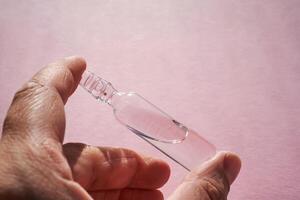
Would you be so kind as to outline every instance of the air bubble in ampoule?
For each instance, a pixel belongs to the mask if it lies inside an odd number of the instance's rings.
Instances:
[[[115,95],[111,104],[114,109],[115,116],[119,121],[136,134],[158,141],[162,142],[171,143],[180,143],[187,137],[188,133],[188,129],[183,125],[179,122],[175,120],[154,105],[149,102],[141,96],[136,93],[120,93],[119,95]]]

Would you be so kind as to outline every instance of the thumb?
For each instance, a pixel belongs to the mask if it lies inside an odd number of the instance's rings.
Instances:
[[[206,200],[215,200],[226,199],[231,185],[236,178],[240,170],[241,166],[241,161],[237,155],[233,153],[229,152],[219,152],[214,158],[207,162],[202,165],[188,174],[183,182],[175,191],[168,200],[178,200],[182,199],[195,200],[201,199]]]
[[[50,139],[59,145],[63,141],[65,124],[64,104],[76,88],[81,78],[81,75],[85,69],[86,65],[85,61],[81,58],[72,56],[74,57],[68,57],[54,63],[51,63],[41,70],[16,93],[7,114],[3,127],[3,135],[5,139],[8,136],[16,136],[19,138],[34,138],[34,143],[43,143],[43,141]]]

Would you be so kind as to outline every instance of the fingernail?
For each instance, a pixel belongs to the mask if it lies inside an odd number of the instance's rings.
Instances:
[[[223,164],[225,173],[227,177],[230,184],[232,184],[238,175],[241,167],[241,162],[240,158],[236,155],[232,153],[226,153],[225,157],[224,158]]]

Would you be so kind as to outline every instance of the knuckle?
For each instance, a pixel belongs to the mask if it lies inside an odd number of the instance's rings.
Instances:
[[[229,192],[229,187],[225,186],[227,185],[223,183],[214,179],[215,178],[208,177],[206,177],[202,179],[200,183],[202,187],[208,196],[209,196],[210,200],[220,200],[224,199],[225,200],[227,198],[228,190]]]
[[[23,85],[23,87],[16,92],[14,96],[13,103],[18,102],[20,100],[26,100],[30,99],[33,95],[36,95],[48,89],[43,85],[41,84],[37,81],[33,79]]]

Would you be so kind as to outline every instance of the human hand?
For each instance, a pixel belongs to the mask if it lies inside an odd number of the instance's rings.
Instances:
[[[160,160],[139,155],[133,151],[117,148],[94,147],[83,144],[62,144],[64,136],[65,122],[64,105],[79,83],[81,75],[85,68],[85,63],[83,59],[75,57],[70,57],[49,65],[34,76],[15,96],[4,123],[2,137],[0,144],[0,199],[43,199],[47,200],[58,199],[72,199],[127,200],[144,199],[159,200],[163,199],[161,192],[157,189],[163,185],[168,179],[170,172],[168,165]],[[229,187],[237,175],[240,167],[240,160],[235,155],[228,153],[222,153],[213,160],[207,163],[199,169],[189,174],[185,180],[168,200],[193,200],[202,199],[207,200],[226,199]]]
[[[159,200],[163,199],[161,192],[157,189],[167,181],[170,171],[168,165],[160,160],[139,155],[133,151],[117,148],[94,147],[83,144],[68,144],[62,145],[65,127],[65,120],[64,105],[69,97],[76,89],[86,65],[83,59],[76,57],[70,57],[54,63],[50,64],[39,72],[17,92],[9,109],[3,127],[2,138],[0,144],[0,199],[11,200],[35,199],[52,200],[86,199],[107,200]]]

